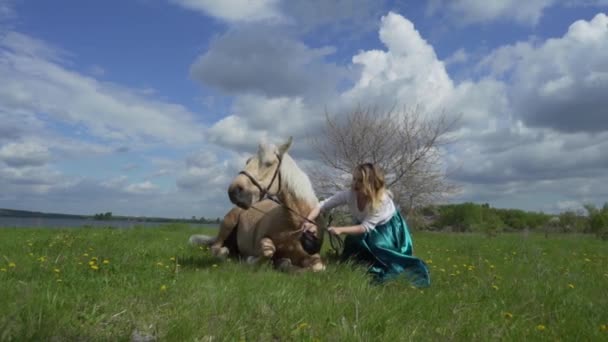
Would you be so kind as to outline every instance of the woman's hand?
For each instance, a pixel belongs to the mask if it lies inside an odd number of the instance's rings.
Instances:
[[[309,231],[313,229],[315,225],[312,223],[308,221],[304,221],[301,226],[302,231]]]

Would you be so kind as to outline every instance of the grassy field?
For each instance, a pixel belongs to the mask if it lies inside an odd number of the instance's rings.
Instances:
[[[573,340],[588,341],[608,339],[608,243],[583,236],[540,236],[504,235],[491,239],[477,235],[414,233],[415,253],[426,260],[431,268],[432,286],[421,290],[397,281],[381,287],[370,284],[363,270],[331,263],[325,273],[295,275],[276,272],[265,266],[255,268],[233,262],[220,263],[210,257],[209,252],[186,244],[190,234],[201,233],[184,226],[168,226],[163,228],[111,229],[0,229],[0,340],[26,341],[109,340],[232,341],[418,341]]]

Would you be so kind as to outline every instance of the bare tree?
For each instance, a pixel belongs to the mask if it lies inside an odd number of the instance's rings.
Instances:
[[[351,173],[355,166],[364,162],[372,162],[380,166],[386,173],[387,183],[401,209],[411,213],[415,207],[427,205],[456,190],[456,186],[447,182],[445,173],[442,169],[441,148],[452,142],[447,136],[457,119],[449,121],[445,114],[435,119],[422,118],[417,107],[412,110],[404,109],[400,111],[391,110],[383,112],[373,109],[363,109],[359,108],[345,115],[333,117],[327,114],[324,129],[318,137],[312,139],[312,143],[323,164],[322,168],[309,171],[321,196],[326,196],[349,185]]]

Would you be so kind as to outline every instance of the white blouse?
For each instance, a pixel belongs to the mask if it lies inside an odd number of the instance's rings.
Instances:
[[[388,192],[384,194],[382,201],[376,210],[369,212],[369,204],[363,211],[359,211],[357,203],[357,195],[355,191],[351,190],[343,190],[320,202],[321,211],[326,211],[341,205],[347,205],[354,219],[363,226],[366,231],[369,231],[373,229],[378,225],[387,223],[393,216],[395,214],[396,208],[394,203]]]

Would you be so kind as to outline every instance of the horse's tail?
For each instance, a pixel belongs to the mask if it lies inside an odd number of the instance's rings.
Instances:
[[[209,247],[216,241],[216,237],[214,237],[207,235],[201,234],[198,234],[190,236],[189,240],[189,244],[191,245],[198,246],[204,246]]]

